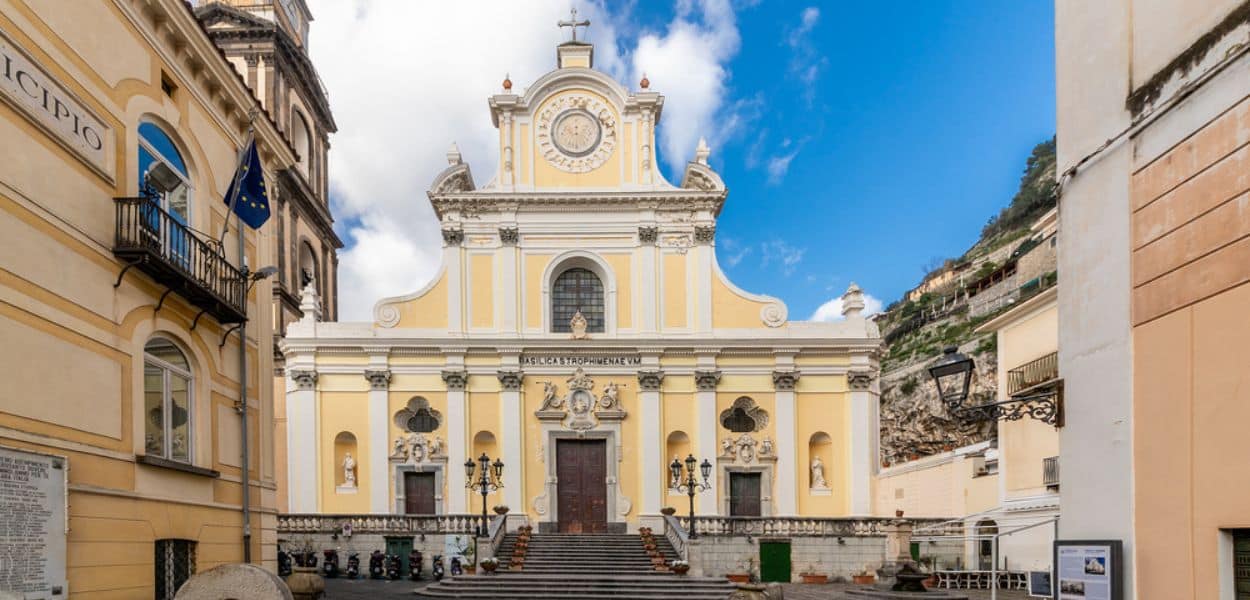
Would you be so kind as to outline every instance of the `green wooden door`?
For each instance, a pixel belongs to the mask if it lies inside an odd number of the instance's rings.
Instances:
[[[408,566],[409,555],[413,548],[413,537],[391,537],[389,536],[385,538],[386,542],[385,554],[393,554],[400,557],[402,573],[406,575],[409,571],[409,564]],[[361,562],[366,562],[367,558]]]
[[[791,549],[789,541],[774,541],[770,542],[760,541],[760,579],[764,582],[791,582]]]

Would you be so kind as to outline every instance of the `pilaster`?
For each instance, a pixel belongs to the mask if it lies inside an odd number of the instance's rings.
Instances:
[[[717,455],[719,425],[717,421],[716,398],[716,389],[722,373],[715,369],[715,357],[711,355],[699,355],[697,359],[696,370],[694,374],[696,386],[697,431],[698,435],[696,446],[699,460],[714,460]],[[699,513],[703,515],[719,515],[719,504],[716,492],[708,493],[698,494],[697,500]]]
[[[503,456],[508,458],[504,474],[503,500],[506,505],[519,513],[525,508],[523,492],[524,480],[523,424],[521,394],[523,374],[518,369],[497,371],[497,377],[501,384],[500,399],[501,422],[500,441]],[[515,355],[510,362],[505,356],[505,363],[517,361]],[[515,365],[505,365],[511,367]]]
[[[449,365],[441,374],[446,387],[447,409],[447,430],[449,466],[447,470],[448,487],[446,496],[448,513],[465,513],[467,510],[465,470],[459,466],[468,455],[467,440],[467,411],[466,394],[467,372],[463,368],[463,356],[449,357]],[[457,361],[452,363],[453,358]]]
[[[288,449],[287,456],[288,495],[289,513],[319,513],[318,474],[317,421],[319,410],[316,399],[317,374],[315,370],[287,368],[287,400],[286,405]]]
[[[879,382],[874,369],[865,365],[853,367],[847,375],[851,411],[850,426],[850,515],[855,516],[872,515],[872,502],[871,481],[876,471],[877,461],[876,441],[878,428]]]
[[[642,472],[642,505],[641,514],[648,515],[657,514],[662,506],[664,490],[660,474],[654,471],[660,466],[665,464],[662,454],[662,429],[659,425],[662,417],[661,400],[661,386],[664,375],[660,370],[641,370],[638,372],[640,415],[641,422],[648,425],[641,428],[642,436],[641,460]]]
[[[388,396],[391,373],[386,364],[387,359],[386,354],[370,356],[370,366],[365,370],[364,377],[370,382],[370,389],[368,393],[368,429],[370,438],[367,475],[369,499],[369,510],[373,513],[390,513],[388,451],[390,444],[387,425],[390,419],[388,414]]]
[[[779,369],[774,371],[772,375],[775,390],[774,394],[776,425],[776,451],[778,463],[774,493],[775,504],[778,516],[797,516],[797,474],[801,468],[807,467],[798,465],[795,385],[799,377],[798,371],[791,366],[783,365],[779,356],[778,365]]]

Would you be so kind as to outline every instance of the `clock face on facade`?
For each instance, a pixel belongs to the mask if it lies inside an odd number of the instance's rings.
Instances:
[[[563,153],[571,157],[579,157],[588,155],[595,150],[599,143],[602,133],[600,124],[594,116],[584,110],[574,109],[560,114],[555,120],[552,127],[552,140],[557,148]]]

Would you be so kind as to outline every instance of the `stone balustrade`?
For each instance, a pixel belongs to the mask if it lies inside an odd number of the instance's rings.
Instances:
[[[883,537],[887,534],[884,527],[896,519],[879,517],[859,518],[758,517],[695,516],[699,536],[747,536],[773,535],[793,537]],[[941,519],[908,519],[915,527],[931,527],[949,523]],[[690,517],[678,517],[677,521],[683,531],[690,531]],[[959,527],[954,524],[945,527]]]
[[[350,514],[279,514],[277,528],[279,534],[299,534],[338,533],[344,525],[349,525],[353,534],[462,534],[475,535],[482,522],[481,515],[467,514],[415,515]]]

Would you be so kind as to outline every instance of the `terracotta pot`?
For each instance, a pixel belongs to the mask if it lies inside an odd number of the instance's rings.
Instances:
[[[498,567],[498,563],[490,562],[482,562],[481,565],[485,573],[494,573]]]
[[[853,575],[852,578],[853,583],[856,584],[870,585],[874,583],[875,579],[875,575]]]
[[[653,556],[651,561],[654,566],[665,566],[667,561],[661,556]]]
[[[503,515],[508,513],[510,509],[505,506],[497,506],[493,508],[494,512],[498,515]]]
[[[895,512],[896,518],[902,518],[904,515],[904,511],[901,509],[897,509]]]
[[[802,582],[809,584],[827,584],[828,576],[824,574],[801,574]]]
[[[679,575],[685,575],[690,569],[690,565],[686,564],[680,564],[676,565],[672,565],[672,571]]]
[[[644,548],[649,551],[654,550],[656,550],[658,546],[653,542],[648,542],[644,544]]]
[[[726,576],[729,581],[736,583],[750,583],[750,574],[727,574]]]
[[[668,516],[672,516],[676,513],[676,509],[672,507],[664,507],[659,511],[664,515]]]
[[[325,588],[325,581],[318,573],[318,569],[313,567],[298,567],[293,567],[293,573],[287,577],[286,582],[294,598],[298,600],[317,600],[323,597]]]

